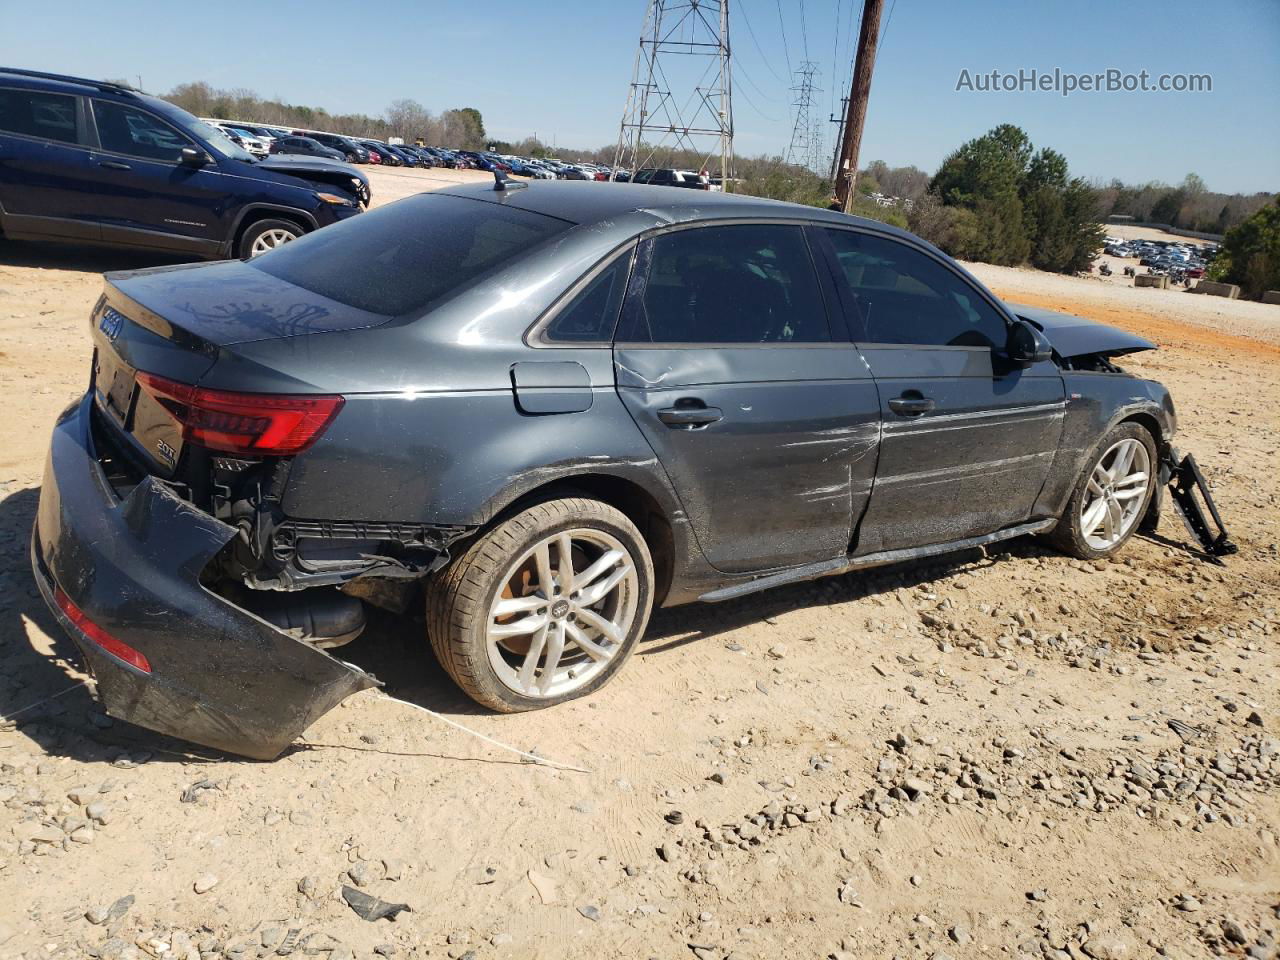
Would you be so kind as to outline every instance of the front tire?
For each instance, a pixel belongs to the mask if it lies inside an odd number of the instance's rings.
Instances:
[[[238,251],[240,259],[249,260],[296,238],[304,233],[304,229],[294,222],[278,219],[264,219],[253,223],[245,229],[241,237]]]
[[[592,693],[610,680],[624,664],[647,626],[654,595],[654,575],[651,555],[637,527],[620,511],[597,500],[566,497],[533,505],[482,535],[442,573],[426,584],[427,632],[437,659],[463,691],[483,706],[501,712],[519,712],[551,706]]]
[[[1138,529],[1156,489],[1159,468],[1155,441],[1147,429],[1135,422],[1123,422],[1107,432],[1094,450],[1057,525],[1046,537],[1053,545],[1067,554],[1081,559],[1094,560],[1115,554]]]

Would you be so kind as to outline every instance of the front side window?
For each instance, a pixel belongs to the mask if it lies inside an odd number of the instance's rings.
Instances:
[[[826,229],[853,298],[857,315],[851,319],[857,341],[872,343],[985,347],[1004,347],[1007,337],[1006,323],[997,311],[967,282],[933,258],[896,240],[848,230]]]
[[[74,96],[22,89],[0,89],[0,131],[73,144],[78,142],[76,110],[76,100]]]
[[[749,224],[688,229],[664,234],[646,242],[647,269],[639,296],[632,298],[619,340],[626,342],[740,344],[825,342],[831,340],[824,304],[802,227],[789,225]]]
[[[602,343],[612,339],[629,272],[631,257],[627,252],[617,258],[582,288],[568,305],[560,311],[546,328],[544,338],[552,342],[581,343]]]
[[[93,105],[100,143],[103,150],[151,160],[178,162],[183,148],[193,146],[192,142],[166,123],[148,112],[123,104],[97,100]]]

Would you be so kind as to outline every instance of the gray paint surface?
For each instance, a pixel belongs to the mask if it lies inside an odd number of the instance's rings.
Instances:
[[[1026,369],[1004,366],[992,351],[859,345],[841,339],[840,278],[821,276],[835,343],[804,345],[632,345],[527,343],[526,334],[582,276],[637,238],[712,222],[760,221],[852,225],[942,256],[917,238],[881,224],[771,201],[636,185],[539,182],[528,189],[498,193],[482,187],[451,188],[448,195],[554,215],[575,226],[415,316],[361,315],[237,264],[114,277],[119,293],[202,343],[215,359],[199,383],[217,389],[342,394],[347,404],[313,448],[292,459],[280,504],[288,517],[482,526],[518,499],[551,483],[598,476],[633,486],[659,504],[677,545],[669,603],[787,566],[958,538],[1056,515],[1094,442],[1115,418],[1141,414],[1163,432],[1173,424],[1163,388],[1119,374],[1064,375],[1051,361]],[[1107,327],[1041,312],[1030,315],[1063,355],[1146,348],[1145,341]],[[672,426],[663,416],[695,403],[720,411],[714,423]],[[912,390],[935,401],[935,409],[917,417],[900,417],[889,402]],[[984,298],[1000,303],[963,269],[953,267]]]

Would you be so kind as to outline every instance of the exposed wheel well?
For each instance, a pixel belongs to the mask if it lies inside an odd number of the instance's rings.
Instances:
[[[654,497],[640,485],[619,477],[600,474],[587,474],[560,479],[528,491],[506,507],[489,525],[536,503],[567,496],[584,495],[611,505],[622,512],[636,525],[648,546],[654,566],[654,607],[660,606],[668,592],[674,570],[675,547],[671,526],[662,507]]]
[[[1146,413],[1135,413],[1124,418],[1120,423],[1131,422],[1139,424],[1149,431],[1156,443],[1158,454],[1164,442],[1164,438],[1160,424],[1156,417]]]

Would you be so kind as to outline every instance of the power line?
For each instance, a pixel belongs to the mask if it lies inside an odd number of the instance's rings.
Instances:
[[[740,1],[737,9],[742,12],[743,20],[747,28],[749,34],[762,60],[773,75],[780,83],[784,82],[782,78],[773,67],[769,59],[765,54],[755,34],[746,10],[746,4]]]
[[[803,51],[805,60],[809,60],[809,52],[807,40],[807,19],[804,0],[800,0],[799,6],[803,45]]]
[[[886,18],[885,24],[880,36],[879,44],[882,45],[887,34],[892,18],[894,10],[896,7],[896,0],[892,0],[888,14]]]
[[[833,43],[832,66],[830,75],[833,79],[830,102],[830,109],[833,114],[835,110],[835,100],[837,93],[837,87],[834,80],[838,74],[840,30],[844,0],[838,0],[836,8],[836,16],[835,27],[833,31]]]
[[[781,0],[776,0],[777,9],[787,68],[788,76],[794,75],[793,74],[789,53],[789,47],[786,36],[785,25],[781,5]]]

